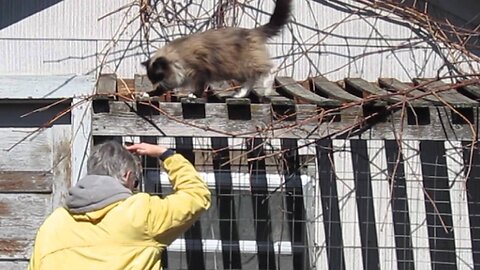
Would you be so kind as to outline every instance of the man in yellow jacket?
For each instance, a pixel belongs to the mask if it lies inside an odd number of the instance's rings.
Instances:
[[[209,208],[211,197],[208,188],[191,163],[182,156],[162,146],[143,143],[124,147],[118,143],[111,141],[96,146],[87,163],[87,176],[81,179],[69,192],[65,206],[57,209],[47,218],[38,231],[29,265],[29,270],[120,269],[161,269],[160,265],[161,251],[191,226],[201,213]],[[163,165],[169,176],[174,192],[164,198],[143,193],[133,193],[141,172],[141,168],[132,153],[157,157],[163,161]]]

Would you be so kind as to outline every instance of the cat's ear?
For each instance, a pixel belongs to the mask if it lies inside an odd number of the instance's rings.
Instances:
[[[142,65],[146,68],[150,67],[149,66],[150,60],[147,60],[141,63],[141,65]]]

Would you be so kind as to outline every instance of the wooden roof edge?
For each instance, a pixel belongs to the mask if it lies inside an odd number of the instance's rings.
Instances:
[[[403,100],[402,94],[395,95],[395,92],[406,91],[412,105],[427,106],[442,106],[446,103],[459,107],[472,106],[479,106],[480,96],[480,85],[468,85],[460,88],[456,91],[440,91],[440,101],[435,94],[425,94],[434,86],[447,85],[441,81],[429,78],[415,78],[410,82],[403,82],[395,78],[380,78],[375,82],[370,82],[360,78],[345,78],[340,82],[331,81],[322,76],[311,77],[304,81],[298,81],[288,76],[275,76],[275,87],[279,96],[283,96],[300,104],[314,104],[321,107],[337,107],[346,102],[362,102],[362,97],[367,97],[373,95],[381,95],[381,99],[375,102],[380,105],[385,102],[392,104]],[[118,78],[115,73],[100,74],[97,85],[96,92],[101,98],[106,96],[125,95],[136,93],[136,99],[142,98],[138,93],[152,91],[152,86],[145,74],[134,74],[133,78]],[[166,96],[152,98],[153,100],[170,102],[181,101],[175,94],[168,93]],[[232,97],[233,91],[216,96],[218,102],[224,102]],[[260,96],[258,101],[250,101],[254,103],[261,103],[270,102],[268,98]],[[426,87],[418,87],[418,85],[427,81]],[[420,99],[414,99],[417,95]],[[344,86],[339,84],[343,82]]]

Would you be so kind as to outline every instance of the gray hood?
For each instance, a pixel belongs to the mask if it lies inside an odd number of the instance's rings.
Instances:
[[[78,181],[74,187],[70,188],[69,193],[66,199],[66,208],[73,214],[81,214],[94,211],[99,210],[111,204],[127,198],[132,195],[132,192],[121,184],[118,180],[112,177],[103,175],[88,175]]]

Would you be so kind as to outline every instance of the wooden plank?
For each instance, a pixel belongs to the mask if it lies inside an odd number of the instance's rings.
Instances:
[[[345,117],[346,121],[335,123],[322,123],[321,131],[316,129],[319,124],[318,118],[313,117],[316,113],[316,105],[306,104],[296,105],[297,117],[297,122],[291,121],[275,121],[271,115],[271,104],[251,104],[252,121],[228,119],[227,108],[226,104],[220,103],[206,103],[206,119],[193,119],[183,120],[182,115],[182,110],[179,103],[160,103],[160,107],[168,117],[164,115],[155,115],[147,118],[138,116],[134,113],[99,113],[93,115],[92,132],[93,136],[158,136],[173,137],[177,136],[228,137],[236,137],[249,138],[253,135],[271,136],[281,138],[304,138],[310,136],[318,137],[327,135],[336,131],[341,130],[352,124],[351,120],[360,120],[361,115],[357,116]],[[361,113],[361,109],[355,112]]]
[[[136,103],[127,101],[119,102],[113,101],[109,101],[108,110],[109,108],[108,112],[129,112],[132,110],[130,109],[136,110],[137,108]]]
[[[219,82],[213,82],[209,84],[210,89],[216,97],[222,100],[232,97],[240,87],[239,85],[234,85],[234,83],[233,82],[225,81],[221,81]]]
[[[300,84],[290,77],[276,77],[275,82],[279,86],[279,90],[283,91],[292,96],[321,106],[339,106],[340,102],[337,100],[328,99],[318,95],[306,89]]]
[[[319,109],[317,105],[309,104],[299,104],[297,105],[296,106],[296,114],[297,112],[296,120],[298,124],[298,127],[301,128],[301,126],[314,126],[319,124],[318,119]]]
[[[52,163],[50,139],[51,131],[50,127],[38,133],[33,133],[37,130],[34,128],[0,128],[0,154],[2,157],[0,160],[0,171],[50,171]],[[35,134],[26,139],[24,139],[32,133]]]
[[[250,106],[251,104],[251,100],[247,98],[227,98],[226,100],[226,104],[231,105],[239,105]]]
[[[295,102],[292,100],[288,98],[281,96],[269,96],[265,99],[269,100],[272,107],[272,111],[273,113],[272,115],[274,120],[281,121],[295,121],[296,119],[296,109]]]
[[[26,259],[24,260],[15,260],[9,261],[11,260],[5,261],[0,261],[0,269],[5,270],[23,270],[27,269],[28,265],[28,261]]]
[[[317,91],[329,97],[330,98],[335,99],[346,102],[356,102],[361,100],[362,99],[358,97],[349,93],[342,88],[337,84],[328,80],[322,76],[318,76],[313,78],[314,88],[315,86],[315,91]]]
[[[413,79],[415,85],[426,84],[421,87],[424,91],[428,91],[435,92],[441,90],[441,92],[438,92],[437,95],[446,102],[453,105],[460,106],[477,106],[479,103],[459,93],[456,89],[452,88],[448,90],[443,91],[449,87],[446,83],[436,80],[432,79],[418,78]]]
[[[428,101],[436,105],[442,105],[443,103],[438,100],[435,96],[425,96],[425,92],[422,91],[417,89],[409,90],[413,87],[409,85],[401,82],[396,79],[392,78],[379,78],[379,83],[382,87],[395,90],[394,91],[400,92],[404,91],[408,91],[408,93],[407,97],[411,97],[422,96],[422,100]]]
[[[52,127],[52,172],[54,177],[53,186],[54,193],[52,195],[52,211],[59,206],[63,205],[68,194],[68,190],[71,186],[71,180],[72,176],[71,171],[71,142],[72,138],[71,133],[71,127],[68,125],[56,125]]]
[[[31,254],[32,247],[34,243],[34,236],[32,239],[20,238],[4,237],[6,238],[0,238],[0,259],[24,259],[28,258]]]
[[[401,123],[401,111],[393,111],[393,116],[387,115],[385,121],[376,123],[372,126],[368,126],[359,133],[352,132],[348,129],[363,119],[361,106],[352,107],[341,111],[341,122],[319,122],[312,118],[314,105],[296,105],[297,111],[297,121],[281,121],[273,125],[270,106],[266,104],[252,104],[252,121],[238,120],[229,120],[226,116],[226,107],[221,104],[206,104],[206,119],[185,120],[181,119],[181,108],[174,108],[160,104],[164,110],[173,117],[177,117],[178,121],[171,120],[161,114],[149,118],[160,130],[160,131],[149,122],[133,113],[112,114],[102,113],[93,115],[92,130],[93,136],[149,136],[172,137],[178,136],[207,137],[227,137],[250,138],[254,136],[261,136],[267,138],[286,138],[303,139],[307,138],[316,139],[338,134],[338,132],[343,131],[342,136],[360,135],[362,139],[397,139],[400,131],[403,139],[411,139],[415,140],[427,138],[442,140],[450,138],[455,138],[459,140],[471,140],[472,136],[468,125],[445,125],[445,119],[451,119],[451,113],[447,110],[440,110],[440,115],[432,114],[429,125],[418,126]],[[437,108],[431,107],[430,112],[436,112]],[[364,128],[365,123],[359,125]]]
[[[267,127],[271,122],[271,107],[267,104],[251,104],[252,121],[232,120],[228,120],[227,106],[223,103],[209,103],[205,104],[205,109],[206,117],[201,119],[191,119],[185,120],[182,116],[182,108],[180,103],[160,103],[160,108],[169,116],[159,115],[150,116],[147,120],[133,113],[101,113],[93,115],[93,135],[117,136],[134,135],[145,135],[149,134],[153,136],[198,136],[199,133],[203,136],[223,136],[218,134],[218,130],[225,136],[231,136],[228,134],[250,134],[255,133],[258,127]],[[117,121],[113,124],[111,121]]]
[[[472,99],[478,101],[480,101],[480,85],[478,84],[469,84],[471,85],[466,85],[462,87],[461,88],[462,91]]]
[[[1,219],[0,242],[0,260],[4,259],[25,259],[30,257],[32,247],[36,232],[44,220],[51,210],[50,203],[51,199],[49,194],[0,194],[0,215]]]
[[[402,123],[401,118],[401,110],[394,111],[392,116],[386,119],[387,120],[368,127],[365,131],[361,133],[360,138],[368,140],[371,139],[379,139],[398,140],[400,133],[402,140],[423,140],[426,138],[433,140],[448,140],[452,138],[456,140],[472,140],[472,133],[469,125],[445,124],[452,119],[452,111],[445,107],[429,107],[430,124],[425,125],[407,124],[407,116]]]
[[[40,99],[47,98],[54,99],[69,98],[78,95],[89,95],[93,94],[95,90],[96,80],[94,76],[74,75],[23,75],[19,76],[15,75],[2,75],[0,78],[0,99]]]
[[[135,92],[149,92],[153,90],[153,86],[147,76],[148,75],[135,74],[134,77],[134,82]]]
[[[308,136],[312,136],[312,138],[319,138],[347,128],[360,120],[362,117],[360,108],[352,108],[352,110],[341,110],[342,121],[337,123],[324,122],[320,125],[318,119],[314,118],[316,111],[316,105],[297,105],[297,122],[281,121],[275,124],[276,130],[272,131],[272,119],[270,113],[270,106],[266,104],[252,104],[253,121],[234,121],[226,119],[225,114],[225,107],[221,106],[217,107],[213,111],[219,111],[212,115],[212,109],[207,107],[207,116],[205,119],[183,120],[181,116],[181,108],[176,104],[171,103],[169,104],[161,104],[162,109],[169,115],[178,119],[180,121],[175,121],[163,116],[156,116],[149,118],[156,126],[160,128],[160,131],[150,123],[132,113],[128,114],[95,114],[93,124],[93,135],[98,136],[122,136],[126,135],[137,136],[198,136],[225,137],[237,136],[247,138],[253,135],[271,136],[275,136],[279,138],[304,138]],[[217,106],[223,104],[207,104],[207,106]],[[185,124],[190,123],[196,127]],[[223,131],[219,134],[216,130]],[[213,123],[210,119],[216,119]],[[208,130],[209,127],[215,130]]]
[[[99,77],[96,89],[96,93],[100,95],[104,95],[107,96],[111,95],[115,95],[117,87],[117,78],[116,74],[101,74]]]
[[[53,178],[52,174],[48,172],[28,171],[0,171],[0,193],[11,193],[15,192],[20,193],[52,193],[52,184]]]
[[[90,152],[90,148],[92,140],[91,135],[92,107],[92,102],[85,102],[80,98],[74,98],[72,104],[78,104],[72,108],[72,123],[71,127],[72,131],[71,138],[72,138],[71,151],[71,180],[73,186],[80,178],[80,177],[86,174],[86,161]]]
[[[384,96],[380,99],[393,103],[399,102],[401,98],[393,96],[388,96],[388,95],[392,94],[376,85],[366,81],[360,78],[346,78],[345,81],[346,87],[349,87],[362,94],[363,97],[367,97],[373,95]]]
[[[117,92],[120,96],[121,95],[129,97],[135,92],[135,83],[134,79],[128,79],[118,78],[117,81]]]
[[[267,96],[266,95],[265,100],[270,102],[271,104],[278,105],[293,105],[296,103],[291,99],[283,96],[277,95],[270,95],[272,96]]]

